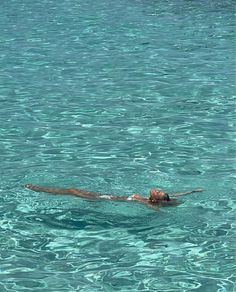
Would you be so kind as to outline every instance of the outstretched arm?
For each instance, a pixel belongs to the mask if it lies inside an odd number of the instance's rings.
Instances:
[[[203,189],[197,189],[192,191],[186,192],[182,192],[178,193],[170,194],[170,196],[177,197],[186,195],[191,194],[197,192],[202,192],[205,190]]]

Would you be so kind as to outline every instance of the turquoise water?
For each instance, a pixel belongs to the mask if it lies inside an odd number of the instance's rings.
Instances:
[[[2,0],[0,6],[0,136],[1,177],[0,186],[0,244],[1,248],[0,287],[1,292],[24,291],[80,291],[85,292],[108,291],[184,291],[222,292],[234,291],[235,263],[235,138],[234,36],[233,1],[156,1],[152,0],[116,1],[64,1]],[[150,188],[159,187],[169,192],[186,191],[201,187],[207,190],[203,193],[197,193],[183,199],[183,204],[174,208],[165,208],[158,212],[134,203],[89,202],[78,198],[35,193],[23,188],[24,183],[61,187],[76,187],[93,191],[126,195],[137,193],[147,196]]]

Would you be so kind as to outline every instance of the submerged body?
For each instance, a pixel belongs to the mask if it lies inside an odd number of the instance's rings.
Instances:
[[[167,206],[176,206],[181,204],[175,197],[187,195],[196,192],[202,192],[202,189],[198,189],[188,192],[169,194],[163,191],[157,189],[153,189],[150,191],[149,198],[146,198],[138,194],[134,194],[130,196],[116,196],[108,194],[103,194],[96,192],[91,192],[83,190],[71,188],[69,189],[57,188],[53,188],[31,185],[33,184],[28,184],[24,186],[36,192],[44,192],[54,194],[70,195],[80,197],[85,199],[94,200],[101,200],[124,201],[128,202],[135,201],[144,204],[149,207],[154,208],[162,207]]]

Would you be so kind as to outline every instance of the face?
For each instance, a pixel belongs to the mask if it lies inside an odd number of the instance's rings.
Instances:
[[[169,195],[165,192],[164,192],[160,190],[154,189],[150,191],[150,195],[149,199],[151,203],[157,203],[161,201],[170,201]]]

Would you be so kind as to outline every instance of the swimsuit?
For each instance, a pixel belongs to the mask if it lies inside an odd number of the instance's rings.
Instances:
[[[109,195],[103,194],[105,195],[100,195],[99,198],[107,199],[110,200],[114,198],[120,198],[118,197],[114,197],[113,195]],[[134,200],[135,195],[134,195],[127,197],[126,200],[129,201]]]
[[[107,199],[112,199],[112,196],[110,195],[101,195],[98,197],[102,198]]]
[[[134,199],[135,195],[130,195],[132,196],[127,197],[128,202],[129,201]]]

